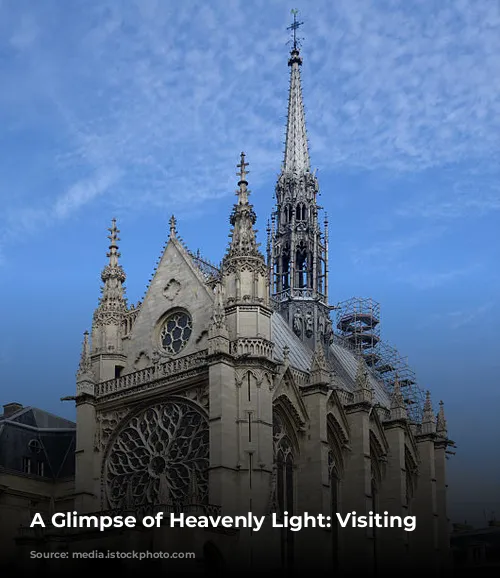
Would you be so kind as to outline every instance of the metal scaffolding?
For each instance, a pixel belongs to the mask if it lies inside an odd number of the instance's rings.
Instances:
[[[351,346],[353,350],[362,355],[375,377],[382,382],[387,392],[391,395],[397,377],[406,403],[409,416],[413,421],[421,421],[425,395],[417,383],[415,374],[408,364],[407,359],[400,354],[397,349],[382,341],[380,335],[380,304],[370,298],[352,298],[338,304],[335,308],[337,312],[336,333]]]
[[[380,340],[379,321],[380,323],[380,304],[369,298],[352,298],[339,304],[337,308],[337,332],[348,341],[358,353],[363,353],[368,362],[376,347]]]

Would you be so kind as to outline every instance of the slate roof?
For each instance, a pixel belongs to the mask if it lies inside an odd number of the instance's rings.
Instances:
[[[35,407],[23,407],[8,415],[0,414],[0,467],[7,471],[26,474],[24,462],[26,458],[31,460],[32,466],[30,475],[54,480],[74,476],[76,424],[68,420]],[[38,464],[43,463],[43,473],[39,476]]]

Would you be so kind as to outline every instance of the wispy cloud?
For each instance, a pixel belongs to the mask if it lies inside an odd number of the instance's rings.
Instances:
[[[427,194],[416,202],[406,203],[395,210],[395,214],[399,217],[418,219],[422,218],[437,221],[451,220],[466,217],[483,216],[500,210],[500,189],[495,181],[486,183],[479,179],[472,183],[455,183],[447,195],[437,193]]]
[[[417,231],[405,234],[400,234],[391,238],[381,240],[367,246],[357,247],[351,250],[352,258],[355,264],[392,264],[397,260],[404,259],[411,250],[426,244],[441,236],[447,229],[443,227],[437,227],[433,228],[423,229]]]
[[[476,307],[468,309],[455,310],[433,315],[431,316],[420,324],[420,328],[424,329],[431,326],[435,326],[437,322],[453,330],[457,330],[477,322],[484,318],[496,305],[493,301],[480,304]]]
[[[289,7],[285,2],[250,4],[241,1],[208,3],[195,0],[174,7],[161,2],[97,0],[65,9],[55,2],[31,6],[29,12],[13,4],[0,4],[0,37],[10,65],[3,70],[7,88],[0,96],[0,115],[8,119],[9,137],[28,139],[36,129],[48,142],[43,170],[50,168],[59,176],[59,187],[45,194],[51,218],[62,218],[107,195],[115,205],[126,207],[152,207],[175,206],[181,211],[233,192],[234,159],[244,149],[252,166],[252,187],[272,182],[281,163],[280,146],[284,135],[287,79],[284,27],[288,25]],[[445,0],[432,6],[369,0],[318,1],[303,4],[302,17],[306,21],[303,78],[313,162],[323,170],[360,168],[412,172],[453,163],[496,162],[500,127],[500,16],[497,3]],[[416,208],[423,216],[448,215],[458,211],[498,209],[498,201],[486,191],[482,198],[462,198],[460,210],[449,197]],[[401,252],[413,242],[409,239],[371,251]],[[101,176],[116,170],[114,186]],[[81,184],[96,173],[97,183]]]

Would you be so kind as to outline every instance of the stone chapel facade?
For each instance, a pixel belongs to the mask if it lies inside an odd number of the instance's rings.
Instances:
[[[109,547],[118,540],[138,549],[186,550],[230,568],[384,569],[423,566],[438,570],[446,567],[449,550],[449,529],[446,508],[446,450],[449,443],[442,406],[436,417],[428,395],[418,422],[410,416],[398,379],[390,392],[371,371],[364,358],[333,333],[328,294],[328,229],[319,217],[317,177],[311,172],[300,78],[301,56],[295,46],[289,57],[290,81],[285,158],[276,187],[276,203],[265,256],[259,249],[254,228],[256,217],[249,198],[245,156],[240,157],[237,201],[231,215],[231,240],[220,267],[209,267],[186,248],[177,235],[175,219],[170,222],[170,236],[142,303],[129,307],[124,295],[125,272],[120,265],[116,221],[110,227],[108,262],[102,273],[102,295],[93,317],[91,334],[85,334],[76,387],[77,434],[74,509],[79,513],[118,511],[180,511],[198,513],[277,515],[307,512],[314,514],[388,512],[392,515],[417,515],[417,530],[340,528],[335,522],[331,528],[292,532],[288,530],[219,532],[165,528],[102,536],[78,530],[57,536],[70,549]],[[56,538],[46,530],[43,543],[49,548]]]

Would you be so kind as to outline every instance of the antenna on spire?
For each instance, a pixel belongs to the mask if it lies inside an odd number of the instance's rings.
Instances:
[[[297,31],[300,26],[303,25],[303,22],[298,22],[297,19],[298,11],[297,9],[293,9],[292,8],[291,13],[293,16],[293,23],[286,29],[291,31],[293,44],[293,50],[298,50],[299,40],[297,37]]]

